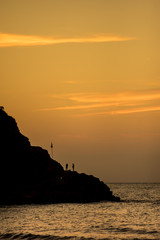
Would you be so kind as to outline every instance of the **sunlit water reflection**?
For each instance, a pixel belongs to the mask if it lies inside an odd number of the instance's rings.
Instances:
[[[0,239],[76,239],[74,240],[83,239],[156,239],[160,239],[160,184],[109,184],[109,186],[115,195],[120,196],[123,202],[118,203],[106,202],[86,204],[61,204],[39,205],[5,206],[0,206]]]

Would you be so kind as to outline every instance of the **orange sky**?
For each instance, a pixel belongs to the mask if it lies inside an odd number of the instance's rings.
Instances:
[[[70,167],[74,161],[76,170],[97,176],[106,182],[160,182],[160,149],[159,145],[160,139],[160,70],[159,66],[160,58],[160,32],[159,28],[160,16],[160,0],[83,0],[79,1],[69,0],[35,0],[31,1],[11,0],[0,1],[0,72],[1,76],[0,87],[0,105],[4,106],[7,113],[15,118],[22,133],[30,139],[32,145],[38,145],[50,151],[50,142],[53,141],[54,147],[54,158],[64,166],[68,162]]]

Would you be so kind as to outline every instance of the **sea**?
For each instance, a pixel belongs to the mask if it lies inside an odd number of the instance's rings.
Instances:
[[[22,205],[0,206],[0,239],[27,239],[66,240],[108,240],[106,239],[120,240],[153,239],[160,240],[160,184],[147,184],[143,183],[139,184],[113,183],[115,184],[107,184],[115,195],[121,197],[121,202],[106,202],[79,204],[66,204],[26,205]]]

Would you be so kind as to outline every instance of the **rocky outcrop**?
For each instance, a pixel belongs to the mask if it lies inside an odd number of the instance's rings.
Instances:
[[[72,202],[90,202],[106,200],[111,201],[117,201],[121,200],[113,195],[108,186],[107,186],[97,178],[84,174],[80,174],[76,172],[66,171],[63,168],[60,163],[50,158],[48,152],[40,147],[35,147],[31,146],[29,139],[21,134],[14,119],[5,112],[3,108],[0,108],[0,204],[12,204],[35,203],[49,203]]]

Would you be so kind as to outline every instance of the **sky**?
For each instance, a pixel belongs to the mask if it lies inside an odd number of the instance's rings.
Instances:
[[[51,156],[50,146],[52,141],[54,159],[61,163],[64,168],[68,162],[70,170],[73,162],[76,171],[94,175],[106,183],[117,182],[160,182],[160,57],[160,0],[38,0],[0,0],[0,105],[4,107],[7,113],[15,118],[22,134],[28,137],[32,145],[46,148]]]

